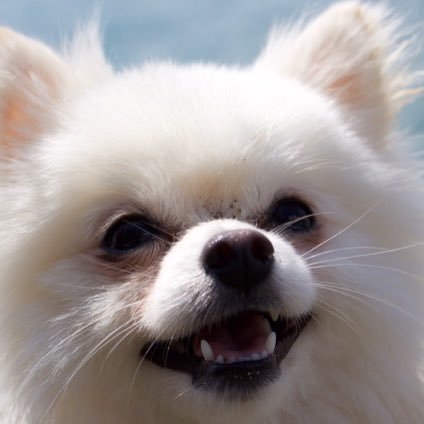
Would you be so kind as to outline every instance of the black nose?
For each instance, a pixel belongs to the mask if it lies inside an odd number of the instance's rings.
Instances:
[[[203,265],[207,273],[223,284],[236,288],[244,292],[248,292],[263,282],[269,274],[273,261],[274,248],[268,238],[258,231],[248,229],[246,230],[233,230],[219,234],[208,241],[203,251],[202,257]]]

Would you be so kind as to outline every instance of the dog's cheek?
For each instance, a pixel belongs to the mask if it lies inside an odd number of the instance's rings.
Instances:
[[[159,334],[172,336],[180,332],[189,332],[192,324],[192,320],[198,313],[198,309],[208,300],[210,289],[210,285],[200,266],[198,267],[185,249],[179,249],[181,252],[181,256],[176,254],[169,257],[164,260],[157,278],[146,294],[142,312],[142,318],[143,326],[147,332],[154,336]],[[186,260],[182,257],[184,254],[188,256]]]
[[[51,304],[45,305],[45,309],[49,309],[49,313],[54,320],[62,320],[66,315],[74,317],[73,326],[77,322],[82,323],[96,336],[101,335],[106,336],[110,331],[114,331],[118,325],[133,325],[133,333],[142,336],[143,304],[151,292],[159,267],[159,260],[151,260],[148,264],[134,257],[129,260],[112,263],[89,255],[82,255],[77,257],[64,260],[58,263],[39,277],[42,288],[50,295],[45,298]]]

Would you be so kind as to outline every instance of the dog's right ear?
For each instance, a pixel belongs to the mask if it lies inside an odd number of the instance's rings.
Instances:
[[[0,151],[13,150],[23,144],[27,144],[37,139],[39,135],[44,133],[54,125],[55,109],[63,96],[68,80],[69,73],[65,61],[44,44],[16,33],[8,28],[0,28]]]
[[[382,5],[353,0],[334,4],[304,27],[274,31],[266,47],[256,62],[257,66],[266,67],[275,71],[282,75],[299,80],[327,96],[339,106],[354,131],[375,148],[384,148],[389,139],[398,114],[402,107],[423,91],[419,85],[421,77],[409,69],[408,56],[410,42],[402,33],[399,21],[393,18],[388,10]]]

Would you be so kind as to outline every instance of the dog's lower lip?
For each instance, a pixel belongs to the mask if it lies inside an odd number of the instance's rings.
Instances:
[[[242,344],[244,341],[243,347],[235,346],[240,349],[240,355],[230,356],[228,346],[214,353],[204,353],[205,346],[201,346],[204,341],[210,346],[202,336],[213,338],[218,336],[209,328],[204,328],[194,335],[175,341],[163,341],[147,344],[141,351],[141,356],[160,367],[186,373],[192,376],[193,385],[197,388],[203,390],[224,390],[227,396],[233,394],[238,397],[245,397],[251,394],[261,387],[278,378],[280,371],[279,365],[286,356],[306,325],[310,322],[311,314],[307,314],[293,318],[280,318],[274,322],[266,315],[259,312],[243,312],[233,319],[237,323],[247,319],[252,325],[259,320],[258,315],[266,319],[271,327],[269,331],[275,335],[275,348],[259,352],[254,352],[249,356],[245,353],[266,342],[260,340],[266,330],[259,327],[253,330],[249,328],[250,335],[243,338],[237,334],[237,340],[227,340],[227,345],[234,343]],[[209,342],[217,350],[217,340]],[[217,323],[216,327],[220,329],[223,325]]]

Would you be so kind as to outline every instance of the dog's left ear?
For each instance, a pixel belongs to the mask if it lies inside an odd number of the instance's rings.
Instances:
[[[298,79],[312,86],[336,101],[344,112],[354,131],[376,146],[383,146],[398,111],[414,94],[412,87],[412,75],[408,73],[403,60],[407,43],[399,41],[395,34],[397,26],[394,21],[388,19],[387,11],[381,6],[363,4],[352,1],[334,5],[300,31],[293,30],[283,33],[276,31],[272,34],[268,43],[255,65],[271,68],[283,75]]]
[[[0,28],[0,151],[2,156],[9,150],[15,150],[21,146],[36,140],[37,136],[47,131],[54,122],[54,114],[60,99],[67,84],[67,77],[69,72],[65,63],[58,55],[45,45],[32,39],[26,37],[6,28]]]

